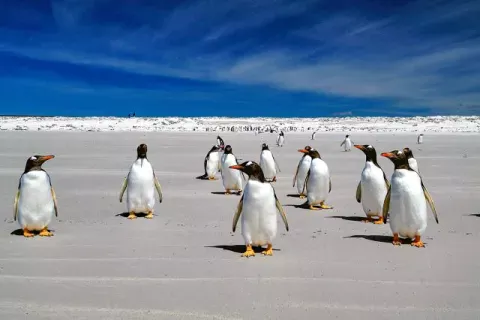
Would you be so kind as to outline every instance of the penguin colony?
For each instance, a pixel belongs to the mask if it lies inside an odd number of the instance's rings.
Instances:
[[[413,240],[410,245],[417,247],[424,247],[421,237],[427,226],[427,203],[438,224],[438,218],[432,198],[425,186],[410,148],[380,153],[393,162],[394,170],[390,182],[377,161],[377,152],[372,145],[354,145],[347,134],[341,145],[345,151],[350,151],[352,145],[364,153],[365,162],[356,191],[355,198],[361,205],[366,217],[364,221],[376,224],[385,224],[389,221],[395,247],[402,244],[401,238]],[[232,231],[235,233],[239,219],[246,249],[242,256],[247,257],[256,256],[252,246],[266,246],[262,254],[272,256],[273,242],[277,233],[277,218],[279,213],[288,232],[289,228],[286,214],[279,201],[272,183],[277,181],[277,174],[280,170],[273,154],[266,143],[262,144],[259,163],[249,160],[239,163],[231,145],[225,145],[224,140],[217,135],[217,144],[212,147],[204,159],[204,172],[203,179],[216,180],[216,174],[220,172],[226,195],[234,193],[241,197],[233,217]],[[42,168],[42,164],[55,157],[53,155],[34,155],[27,159],[25,169],[20,178],[14,201],[14,220],[20,224],[24,237],[32,237],[36,234],[43,237],[54,236],[48,227],[54,217],[58,216],[57,200],[49,174]],[[159,203],[163,201],[162,189],[152,165],[147,157],[147,144],[140,144],[137,148],[137,157],[131,166],[121,188],[119,199],[121,203],[125,192],[129,219],[136,219],[138,213],[143,213],[148,220],[153,218],[156,191]],[[293,178],[293,187],[296,187],[300,198],[307,198],[303,205],[311,210],[332,209],[326,202],[332,189],[332,181],[327,163],[322,159],[318,150],[308,145],[298,151],[302,153]]]

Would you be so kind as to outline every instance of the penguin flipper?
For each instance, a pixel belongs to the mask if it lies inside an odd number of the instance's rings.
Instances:
[[[280,172],[281,172],[280,168],[278,164],[278,163],[273,155],[273,153],[271,153],[272,155],[272,157],[274,161],[276,167],[279,173]]]
[[[280,202],[279,201],[275,192],[275,190],[273,190],[274,192],[275,201],[277,210],[278,210],[281,216],[286,228],[286,231],[289,231],[289,227],[287,219],[286,214]],[[273,189],[273,186],[272,187]]]
[[[330,178],[329,176],[329,194],[331,192],[332,188],[331,176]]]
[[[18,204],[20,193],[20,189],[18,189],[15,196],[14,203],[14,221],[16,221],[18,210]]]
[[[58,217],[58,208],[56,195],[54,189],[52,185],[51,188],[51,192],[54,204],[55,216]]]
[[[154,181],[155,187],[159,196],[159,202],[162,203],[163,199],[163,195],[161,186],[157,178],[154,173]]]
[[[425,186],[424,185],[422,180],[422,183],[421,183],[425,198],[427,201],[431,209],[437,223],[437,224],[439,223],[437,214],[435,206],[432,198]]]
[[[358,203],[361,203],[361,180],[358,184],[356,191],[356,199]]]
[[[382,169],[384,180],[386,184],[388,190],[389,186],[390,188],[390,184],[385,174],[385,171],[384,173]]]
[[[304,184],[304,189],[303,187],[302,193],[305,194],[306,189],[307,191],[307,186],[309,179],[311,170],[310,172],[310,168],[308,172],[307,171],[307,176],[306,176]]]
[[[387,218],[389,210],[391,193],[391,185],[388,189],[387,193],[384,200],[383,209],[383,214],[382,212],[383,220],[384,224],[386,224],[387,220]]]
[[[128,175],[124,180],[120,194],[119,199],[120,202],[122,202],[123,195],[127,187],[128,181]]]
[[[232,231],[235,232],[237,223],[238,223],[238,219],[239,219],[243,209],[243,201],[244,197],[243,194],[238,204],[233,220],[232,227]]]

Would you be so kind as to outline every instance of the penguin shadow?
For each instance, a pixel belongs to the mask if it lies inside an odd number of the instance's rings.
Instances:
[[[479,217],[480,219],[480,214],[470,214],[467,216]]]
[[[195,179],[202,180],[208,180],[208,175],[202,174],[204,175],[202,175],[195,177]]]
[[[338,215],[334,216],[329,216],[325,218],[327,218],[340,219],[348,221],[358,222],[362,222],[366,219],[365,218],[358,216],[341,216]]]
[[[372,241],[376,242],[385,243],[389,243],[391,244],[393,240],[393,238],[392,236],[380,235],[351,235],[353,236],[348,236],[344,237],[344,239],[353,238],[361,238]],[[408,244],[407,243],[411,243],[411,240],[409,240],[410,242],[406,241],[408,240],[403,238],[402,243]]]
[[[215,245],[211,246],[204,246],[207,248],[214,248],[221,249],[232,252],[237,253],[244,253],[246,249],[246,245]],[[252,246],[253,249],[255,253],[260,253],[266,249],[258,246]],[[281,251],[281,249],[276,249],[274,248],[271,250],[276,251]]]
[[[11,235],[18,236],[22,236],[23,238],[24,234],[23,229],[17,229],[13,231],[9,234]],[[39,231],[32,231],[32,232],[36,237],[41,232]],[[53,233],[56,230],[48,229],[47,229],[48,231]]]
[[[227,195],[225,192],[224,192],[215,191],[211,192],[211,194],[218,195]],[[241,193],[235,192],[233,193],[229,193],[228,195],[238,195],[237,196],[241,195]]]
[[[118,214],[114,215],[117,217],[119,217],[128,218],[129,214],[129,212],[123,212]],[[143,218],[148,214],[146,213],[135,213],[136,217],[139,218]],[[157,216],[155,215],[157,214],[153,213],[154,216]]]
[[[298,194],[287,194],[287,197],[298,198],[300,198],[300,195]]]

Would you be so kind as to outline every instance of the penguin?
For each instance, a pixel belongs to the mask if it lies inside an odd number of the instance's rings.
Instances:
[[[424,137],[423,133],[421,134],[419,134],[417,138],[417,144],[422,144],[423,142],[423,135]]]
[[[344,150],[345,152],[350,151],[351,151],[351,149],[353,142],[350,140],[349,135],[346,135],[345,139],[344,140],[341,144],[340,146],[344,146]]]
[[[412,169],[418,173],[420,174],[418,167],[417,161],[414,157],[412,152],[411,149],[407,148],[404,148],[403,151],[407,159],[409,165],[411,169]]]
[[[224,149],[225,145],[224,140],[219,136],[217,136],[217,146],[221,148],[222,149]]]
[[[214,180],[218,179],[215,176],[217,172],[221,170],[221,164],[220,162],[221,158],[220,153],[222,149],[218,146],[214,145],[207,154],[204,160],[204,166],[205,176],[208,177],[208,180]]]
[[[421,237],[427,226],[427,201],[438,225],[438,216],[432,198],[426,188],[419,174],[410,168],[405,153],[402,151],[394,150],[390,152],[385,152],[380,155],[390,159],[394,165],[394,171],[391,179],[391,183],[384,201],[383,210],[383,219],[386,224],[387,215],[390,214],[390,227],[393,234],[393,245],[397,246],[401,244],[400,237],[414,239],[411,245],[417,247],[424,247]]]
[[[230,169],[230,166],[235,165],[239,165],[238,160],[235,156],[232,151],[232,147],[229,145],[227,145],[222,156],[221,161],[221,174],[226,195],[229,195],[231,190],[236,190],[238,195],[240,195],[242,191],[243,187],[243,181],[244,177],[240,170]]]
[[[277,141],[277,146],[283,147],[284,141],[285,143],[285,138],[284,133],[285,132],[281,131],[278,136]]]
[[[275,182],[276,181],[276,177],[277,171],[280,172],[280,169],[274,157],[272,152],[269,149],[268,145],[265,143],[262,144],[262,149],[260,157],[260,166],[267,180],[271,182]]]
[[[360,181],[358,184],[356,192],[356,199],[358,203],[361,203],[367,218],[364,222],[372,222],[375,224],[383,224],[383,203],[388,189],[390,185],[386,176],[383,170],[377,162],[377,154],[375,148],[370,145],[354,145],[354,147],[362,151],[366,157],[365,165],[362,171]],[[377,216],[376,220],[372,219]]]
[[[315,140],[316,131],[315,131],[312,133],[311,140]]]
[[[246,251],[241,255],[244,257],[256,256],[252,246],[262,246],[267,245],[267,248],[261,253],[269,256],[273,255],[272,246],[272,242],[276,236],[277,232],[277,209],[280,214],[285,225],[286,230],[289,231],[289,227],[286,214],[278,199],[272,184],[268,183],[260,166],[253,161],[247,161],[241,164],[230,166],[231,169],[239,170],[249,176],[249,178],[233,218],[232,231],[235,232],[239,217],[241,216],[242,233],[246,247]]]
[[[147,158],[147,144],[140,144],[137,148],[137,158],[131,166],[128,174],[123,183],[119,198],[121,203],[126,189],[127,207],[129,214],[128,219],[136,219],[136,213],[148,213],[144,218],[153,219],[153,212],[155,201],[155,188],[159,196],[159,202],[162,203],[163,199],[161,186],[156,176],[153,168]]]
[[[42,167],[43,163],[55,157],[54,155],[34,155],[27,159],[24,171],[20,177],[17,191],[14,201],[14,222],[18,217],[18,222],[23,230],[24,237],[34,237],[33,231],[39,231],[38,236],[53,236],[52,232],[48,230],[48,226],[51,222],[54,216],[58,218],[58,209],[56,195],[49,175]]]
[[[296,172],[295,175],[293,179],[293,186],[294,188],[296,183],[297,185],[297,190],[299,195],[301,199],[305,198],[305,194],[303,193],[304,189],[304,185],[306,177],[310,168],[311,163],[312,159],[308,153],[305,153],[304,153],[297,166]],[[311,150],[311,146],[305,146],[305,148],[304,149],[300,149],[298,151],[303,153],[303,150],[307,151],[308,152]]]
[[[328,166],[321,158],[319,152],[313,148],[308,151],[304,149],[300,151],[309,155],[312,159],[309,171],[308,172],[305,181],[303,193],[307,195],[307,201],[305,204],[309,205],[310,210],[329,209],[334,209],[324,203],[332,188],[331,179]],[[320,208],[314,206],[320,204]]]

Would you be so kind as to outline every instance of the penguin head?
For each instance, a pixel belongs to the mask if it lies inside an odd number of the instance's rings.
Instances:
[[[305,154],[303,155],[308,155],[311,149],[312,149],[311,146],[306,145],[304,149],[300,149],[297,151]]]
[[[265,143],[263,143],[262,146],[262,151],[265,150],[269,150],[269,148],[267,144]]]
[[[224,154],[231,154],[232,152],[232,147],[230,145],[226,145],[224,150]]]
[[[409,167],[407,158],[404,152],[402,151],[396,150],[392,150],[394,151],[381,153],[381,156],[385,157],[389,159],[394,163],[395,169],[408,169]]]
[[[363,151],[366,156],[366,160],[369,161],[376,161],[376,157],[377,157],[376,151],[374,147],[370,145],[354,145],[354,147],[362,151]]]
[[[404,153],[407,159],[413,158],[414,157],[412,152],[411,149],[410,149],[407,147],[403,149],[403,153]]]
[[[147,145],[142,143],[137,148],[137,157],[142,159],[147,157]]]
[[[52,155],[34,155],[27,159],[25,168],[25,172],[28,172],[32,170],[41,170],[41,168],[42,164],[46,161],[54,158],[56,156]]]
[[[241,164],[229,166],[231,167],[228,168],[240,170],[241,171],[249,176],[249,179],[261,181],[259,182],[266,182],[263,172],[261,168],[256,162],[252,161],[246,161]]]
[[[217,152],[221,150],[222,149],[221,147],[217,145],[213,145],[211,149],[210,148],[210,152]]]
[[[305,149],[302,149],[298,150],[298,151],[308,155],[313,159],[317,158],[321,158],[320,154],[319,153],[316,149],[310,147],[310,146],[306,146]],[[306,148],[308,147],[308,149]]]
[[[349,138],[349,135],[346,135],[346,138]]]

